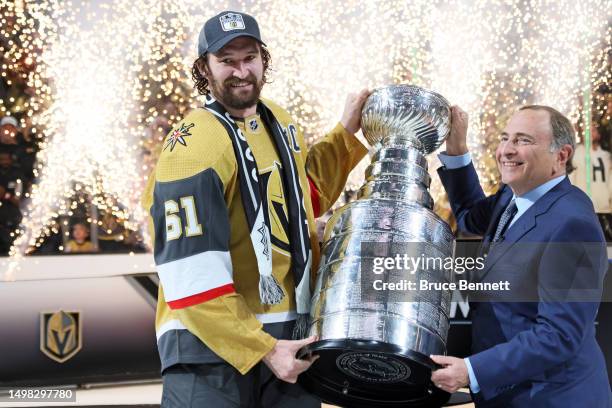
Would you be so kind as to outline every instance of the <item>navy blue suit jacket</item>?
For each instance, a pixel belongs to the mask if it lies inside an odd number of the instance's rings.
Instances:
[[[612,396],[604,358],[595,338],[595,323],[603,279],[608,266],[604,237],[589,198],[565,178],[521,215],[506,232],[503,243],[495,246],[488,255],[484,269],[472,280],[495,282],[507,279],[515,286],[521,286],[522,301],[516,299],[470,302],[472,325],[472,354],[469,358],[480,388],[474,399],[478,407],[500,406],[507,407],[612,407]],[[495,195],[485,197],[473,165],[451,170],[444,167],[438,170],[461,231],[483,236],[484,244],[491,240],[501,215],[514,194],[508,186],[502,186]],[[541,288],[549,285],[560,290],[577,282],[590,288],[596,287],[596,300],[567,302],[554,297],[548,298]],[[578,243],[590,242],[588,251]],[[549,243],[566,243],[555,246]]]

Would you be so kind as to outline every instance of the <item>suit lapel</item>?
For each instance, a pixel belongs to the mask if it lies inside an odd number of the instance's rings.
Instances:
[[[492,213],[490,222],[484,235],[478,252],[479,258],[488,252],[498,223],[504,210],[509,203],[513,196],[512,190],[508,186],[504,185],[501,191],[498,192],[499,196]],[[474,270],[472,273],[471,281],[479,282],[484,276],[487,270],[487,263],[485,263],[485,268],[481,271]]]
[[[506,231],[504,240],[493,245],[492,250],[488,253],[484,268],[478,279],[479,282],[485,277],[492,268],[513,245],[510,244],[517,242],[528,232],[536,226],[536,217],[534,213],[534,206],[531,207]]]
[[[530,231],[536,227],[537,223],[537,217],[547,212],[554,202],[570,191],[571,185],[567,177],[540,198],[524,213],[508,229],[504,235],[503,245],[499,245],[491,250],[487,257],[483,271],[478,276],[476,281],[482,281],[492,268],[512,246],[511,244],[519,241]],[[510,201],[512,193],[508,199],[501,200],[495,211],[496,216],[493,221],[489,226],[487,232],[492,231],[494,232],[499,221],[501,214]],[[492,235],[487,237],[490,243]]]

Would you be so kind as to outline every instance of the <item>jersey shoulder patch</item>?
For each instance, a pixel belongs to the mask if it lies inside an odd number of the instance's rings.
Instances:
[[[232,144],[223,125],[210,113],[201,107],[192,111],[174,126],[164,140],[163,147],[155,171],[156,180],[163,182],[176,180],[190,177],[208,168],[214,168],[223,180],[231,174],[236,167]]]

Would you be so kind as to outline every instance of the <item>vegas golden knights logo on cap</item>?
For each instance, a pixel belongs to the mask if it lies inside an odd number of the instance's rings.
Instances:
[[[78,353],[82,346],[82,329],[80,316],[80,312],[68,312],[62,310],[55,312],[41,313],[40,320],[40,348],[43,353],[55,361],[62,363],[68,360]]]
[[[234,13],[227,13],[219,18],[220,20],[223,31],[241,30],[245,29],[245,24],[242,15]]]

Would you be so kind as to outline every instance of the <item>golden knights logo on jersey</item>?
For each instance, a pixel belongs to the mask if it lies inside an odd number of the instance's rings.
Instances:
[[[62,363],[68,360],[78,353],[82,347],[82,326],[79,312],[68,312],[61,310],[56,312],[41,313],[40,320],[40,348],[43,353],[55,361]]]
[[[192,136],[190,129],[196,125],[194,123],[186,124],[187,123],[182,123],[179,128],[174,129],[167,137],[163,150],[166,150],[169,146],[171,152],[173,151],[177,143],[187,147],[187,143],[184,137]]]
[[[288,216],[282,178],[282,169],[281,164],[275,161],[271,167],[260,170],[260,176],[265,194],[265,200],[267,208],[266,214],[268,218],[266,220],[271,230],[271,237],[273,249],[290,257]]]

